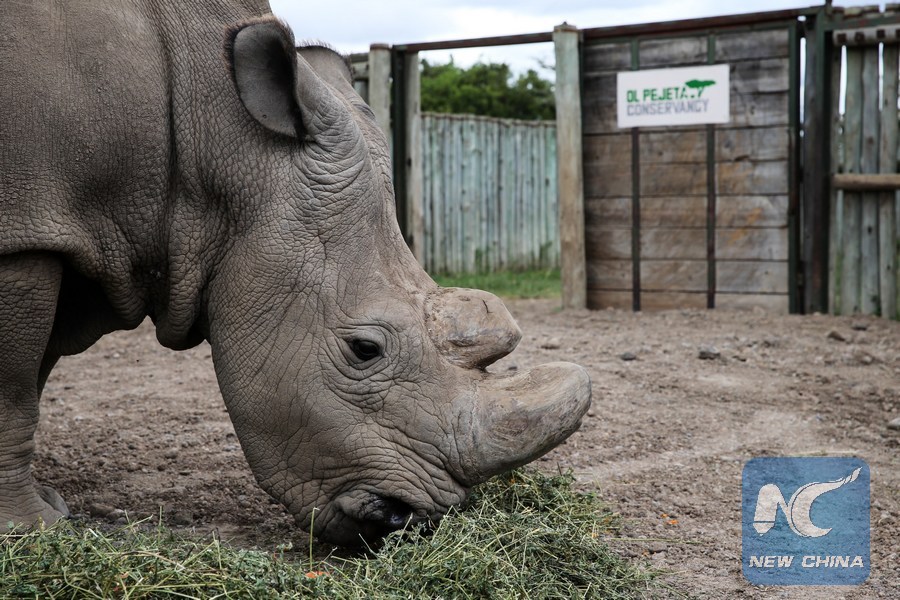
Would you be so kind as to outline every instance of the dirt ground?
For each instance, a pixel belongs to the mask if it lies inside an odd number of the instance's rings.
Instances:
[[[900,416],[900,323],[873,318],[773,316],[759,312],[685,311],[640,314],[618,311],[558,311],[554,301],[510,301],[508,305],[525,333],[518,350],[491,368],[499,373],[554,360],[570,360],[588,367],[593,379],[594,404],[579,433],[537,463],[545,469],[573,469],[582,488],[595,489],[627,519],[623,539],[609,541],[617,551],[669,571],[662,579],[676,591],[703,598],[900,598],[900,432],[887,426]],[[271,547],[292,536],[291,519],[257,488],[245,462],[217,388],[207,345],[176,354],[157,345],[150,325],[146,323],[137,330],[109,335],[82,355],[61,360],[44,391],[36,468],[39,479],[56,487],[75,513],[113,521],[165,512],[169,524],[206,531],[217,529],[224,538]],[[741,576],[740,484],[743,464],[753,456],[850,455],[865,459],[871,468],[872,571],[868,582],[856,588],[760,588],[749,585]]]

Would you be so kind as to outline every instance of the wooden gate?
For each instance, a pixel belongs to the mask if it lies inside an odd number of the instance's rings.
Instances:
[[[873,12],[846,11],[836,13],[829,29],[829,42],[833,43],[831,71],[831,190],[828,300],[831,311],[840,314],[877,314],[899,319],[897,266],[900,259],[900,203],[898,167],[898,80],[900,44],[900,26],[896,14]],[[840,82],[846,80],[843,98]]]
[[[798,214],[799,70],[799,39],[796,13],[776,12],[635,27],[583,30],[583,126],[586,260],[589,308],[619,307],[640,310],[669,308],[760,307],[779,312],[797,309]],[[730,65],[731,122],[721,125],[616,129],[616,73],[620,71],[722,63]]]

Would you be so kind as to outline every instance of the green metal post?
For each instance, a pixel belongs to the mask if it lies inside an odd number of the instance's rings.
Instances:
[[[641,234],[640,171],[640,141],[639,128],[635,127],[631,129],[632,151],[632,246],[631,250],[632,262],[632,299],[633,311],[641,311],[641,271],[640,264],[641,254],[640,250]],[[631,70],[639,70],[640,66],[639,49],[639,38],[635,37],[631,41]]]
[[[716,205],[717,201],[716,178],[716,132],[714,124],[708,124],[706,128],[707,172],[707,265],[708,269],[707,278],[707,309],[714,309],[717,284],[716,257]],[[709,32],[707,40],[707,64],[715,64],[716,35]]]

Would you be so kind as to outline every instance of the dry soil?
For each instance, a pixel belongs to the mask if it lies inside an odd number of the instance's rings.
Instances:
[[[626,518],[622,537],[608,541],[616,551],[667,571],[662,578],[674,594],[713,598],[900,598],[900,432],[887,426],[900,416],[900,323],[865,317],[774,316],[759,312],[699,311],[636,313],[617,311],[559,311],[554,301],[508,301],[525,334],[517,351],[490,368],[503,373],[554,360],[571,360],[587,367],[593,379],[594,403],[579,432],[536,464],[545,469],[573,469],[581,488],[595,490]],[[56,487],[74,513],[112,522],[164,512],[171,525],[201,531],[215,530],[238,543],[271,547],[296,534],[289,517],[255,485],[219,394],[207,344],[179,354],[158,346],[149,322],[135,331],[110,334],[84,354],[61,360],[44,391],[36,468],[39,479]],[[759,588],[746,583],[741,574],[741,474],[744,463],[753,456],[856,455],[871,467],[872,570],[869,580],[860,587]]]

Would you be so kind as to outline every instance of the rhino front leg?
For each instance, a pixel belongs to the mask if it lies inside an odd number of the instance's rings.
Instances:
[[[45,355],[53,324],[59,292],[62,270],[58,260],[48,255],[34,254],[19,254],[0,257],[0,526],[5,527],[8,522],[31,525],[40,519],[49,524],[68,514],[65,504],[56,492],[35,483],[32,474],[32,462],[34,451],[34,435],[38,422],[40,389],[55,360],[46,360]]]

